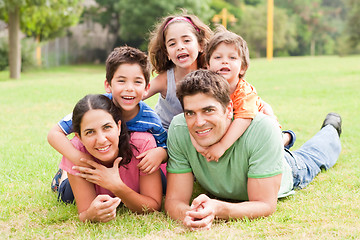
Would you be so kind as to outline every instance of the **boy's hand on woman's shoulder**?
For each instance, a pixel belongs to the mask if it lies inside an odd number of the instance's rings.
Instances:
[[[137,165],[139,169],[143,172],[147,174],[151,174],[157,170],[162,163],[166,162],[168,157],[167,152],[164,148],[160,147],[155,147],[157,148],[150,149],[140,154],[135,158],[140,159],[141,159],[140,163]]]

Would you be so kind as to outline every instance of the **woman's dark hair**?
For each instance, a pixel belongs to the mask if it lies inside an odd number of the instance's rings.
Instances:
[[[72,123],[74,132],[78,133],[81,138],[81,131],[80,126],[82,119],[86,112],[97,109],[103,110],[109,113],[117,124],[119,120],[122,120],[121,110],[115,106],[111,100],[105,96],[100,94],[90,94],[78,101],[73,110]],[[130,142],[130,135],[128,131],[126,126],[125,121],[121,121],[121,132],[119,138],[119,146],[118,144],[119,152],[119,157],[122,157],[124,159],[120,162],[120,166],[127,165],[131,160],[133,156],[132,148],[136,148]]]

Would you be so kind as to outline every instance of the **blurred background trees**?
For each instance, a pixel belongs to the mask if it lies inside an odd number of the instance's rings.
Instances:
[[[160,19],[165,16],[186,9],[188,13],[195,14],[212,28],[217,24],[213,20],[214,14],[219,14],[224,7],[237,20],[228,24],[226,28],[243,36],[250,48],[251,57],[264,57],[266,53],[267,0],[101,0],[0,0],[0,27],[0,68],[9,51],[18,50],[13,47],[13,41],[6,40],[13,34],[14,25],[18,24],[22,34],[22,38],[45,43],[55,38],[66,37],[69,41],[70,63],[87,62],[104,62],[107,55],[114,47],[125,44],[136,47],[146,51],[149,33]],[[359,54],[360,48],[360,0],[276,0],[274,11],[274,56],[336,55]],[[14,13],[18,15],[19,22],[9,20]],[[4,38],[4,31],[9,33]]]
[[[42,41],[52,39],[64,35],[67,28],[77,23],[82,12],[82,2],[79,0],[0,0],[0,20],[5,21],[8,25],[8,46],[6,43],[2,43],[4,48],[8,47],[7,56],[0,56],[4,58],[8,56],[8,60],[10,69],[10,78],[19,78],[20,76],[21,66],[22,60],[21,56],[25,54],[21,52],[21,39],[20,30],[26,37],[35,39],[38,44]],[[41,57],[39,50],[37,51],[38,57]]]

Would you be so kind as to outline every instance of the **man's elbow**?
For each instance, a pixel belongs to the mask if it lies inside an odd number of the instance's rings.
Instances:
[[[167,198],[165,198],[164,209],[165,209],[165,213],[172,219],[176,220],[180,220],[184,217],[182,217],[183,213],[180,209],[179,206],[180,204],[175,202],[174,200]]]
[[[166,197],[165,196],[164,208],[167,215],[170,215],[170,213],[172,209],[171,204],[171,200],[170,200]]]
[[[264,210],[264,214],[263,217],[267,217],[271,215],[276,212],[277,206],[277,201],[269,203],[266,203],[267,206],[265,212]]]

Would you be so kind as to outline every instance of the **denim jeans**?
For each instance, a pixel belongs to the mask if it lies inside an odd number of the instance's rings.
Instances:
[[[336,162],[338,158],[341,151],[341,145],[339,137],[337,132],[335,128],[331,125],[327,125],[320,130],[316,135],[309,140],[296,151],[290,151],[285,148],[285,158],[289,164],[292,169],[293,175],[294,185],[294,189],[301,189],[306,187],[315,177],[322,169],[326,170],[332,167]]]
[[[66,203],[73,203],[74,201],[74,196],[69,182],[68,178],[67,178],[63,180],[59,187],[58,192],[58,201],[60,201],[60,200]]]

